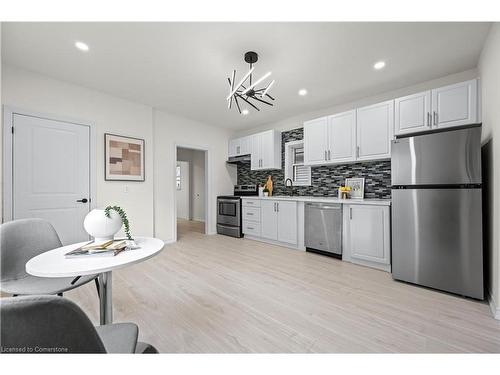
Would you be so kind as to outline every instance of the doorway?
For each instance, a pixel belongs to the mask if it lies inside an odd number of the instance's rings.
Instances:
[[[177,239],[181,239],[186,235],[195,233],[202,234],[206,234],[206,165],[207,151],[191,148],[178,146],[176,152],[177,157],[176,162],[175,184],[176,192],[176,214]]]
[[[40,218],[49,221],[54,227],[64,245],[88,240],[89,238],[83,227],[83,221],[91,206],[91,190],[93,170],[91,160],[93,148],[91,126],[21,111],[16,111],[4,108],[4,146],[5,150],[4,173],[4,221],[28,218]]]

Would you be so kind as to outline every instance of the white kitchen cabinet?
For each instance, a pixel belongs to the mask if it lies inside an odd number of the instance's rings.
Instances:
[[[393,137],[394,121],[394,100],[388,101],[360,108],[357,109],[357,118],[356,122],[357,134],[356,138],[357,142],[357,155],[356,160],[372,160],[390,158],[391,154],[390,144]]]
[[[295,245],[297,244],[297,202],[293,201],[266,200],[261,200],[261,229],[261,237],[267,239]]]
[[[281,135],[279,131],[273,130],[262,132],[250,136],[251,154],[251,170],[281,169]]]
[[[228,145],[228,157],[233,157],[238,155],[238,150],[240,147],[240,140],[238,137],[237,139],[233,139],[229,140]]]
[[[478,122],[478,82],[476,79],[451,85],[395,99],[395,135],[414,133],[430,130],[472,124]]]
[[[439,88],[432,90],[432,93],[433,127],[440,128],[444,128],[471,124],[477,122],[478,101],[477,98],[477,80],[472,80]]]
[[[328,118],[326,117],[304,122],[304,165],[318,165],[327,164],[328,136]]]
[[[334,115],[328,117],[328,150],[327,154],[328,162],[331,163],[353,161],[356,159],[356,110],[350,111]]]
[[[431,90],[395,99],[395,134],[403,134],[419,132],[428,130],[432,127],[431,104]]]
[[[249,136],[245,137],[243,137],[230,140],[229,139],[228,146],[228,155],[229,157],[233,157],[242,155],[246,155],[251,153],[251,140]]]
[[[343,259],[355,263],[373,267],[390,272],[390,210],[389,206],[364,205],[359,204],[344,205],[344,252]]]
[[[297,244],[297,202],[291,201],[277,201],[277,208],[278,226],[277,239],[278,241],[287,243],[292,244]]]
[[[273,240],[277,240],[278,226],[278,216],[276,210],[276,201],[272,200],[261,200],[261,237]]]

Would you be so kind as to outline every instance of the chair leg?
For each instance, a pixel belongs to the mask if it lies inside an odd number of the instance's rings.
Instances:
[[[63,297],[63,293],[58,293],[57,295],[61,297]]]
[[[99,285],[99,283],[98,278],[96,278],[94,279],[97,292],[99,298],[100,298]]]

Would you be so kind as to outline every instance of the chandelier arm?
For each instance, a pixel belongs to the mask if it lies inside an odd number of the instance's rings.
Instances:
[[[249,75],[253,72],[254,68],[252,67],[245,75],[238,84],[237,87],[236,85],[226,99],[227,100],[229,100],[231,96],[235,94],[236,92],[240,87],[247,79]]]
[[[254,97],[251,98],[253,99],[266,104],[270,106],[273,106],[273,104],[264,100],[258,98],[254,96]]]
[[[232,105],[233,97],[232,95],[230,99],[229,98],[228,109],[231,109]],[[229,85],[230,87],[230,91],[232,91],[232,87],[231,80],[232,79],[228,78]],[[233,75],[233,83],[234,81],[234,73]]]
[[[234,96],[235,102],[238,110],[241,115],[241,111],[240,106],[238,101],[237,96]]]
[[[270,95],[266,93],[266,96],[270,98],[270,99],[274,101],[276,99],[274,98]]]
[[[237,97],[241,98],[243,100],[253,107],[255,109],[258,111],[260,111],[260,109],[253,104],[241,95],[238,94]]]

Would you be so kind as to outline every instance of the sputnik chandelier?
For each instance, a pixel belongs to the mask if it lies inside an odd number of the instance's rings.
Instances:
[[[272,101],[276,100],[268,93],[275,81],[273,80],[267,84],[267,86],[260,88],[256,87],[270,76],[271,72],[266,73],[259,79],[253,82],[253,73],[254,69],[253,65],[258,61],[258,53],[250,51],[245,53],[244,60],[250,65],[250,69],[242,78],[236,86],[235,84],[236,70],[233,70],[231,78],[228,78],[229,86],[229,94],[227,97],[228,105],[228,109],[232,109],[233,100],[240,114],[242,113],[239,100],[240,99],[259,112],[260,110],[257,106],[259,102],[270,106],[274,106],[268,99]],[[249,113],[248,111],[244,111],[243,114]]]

